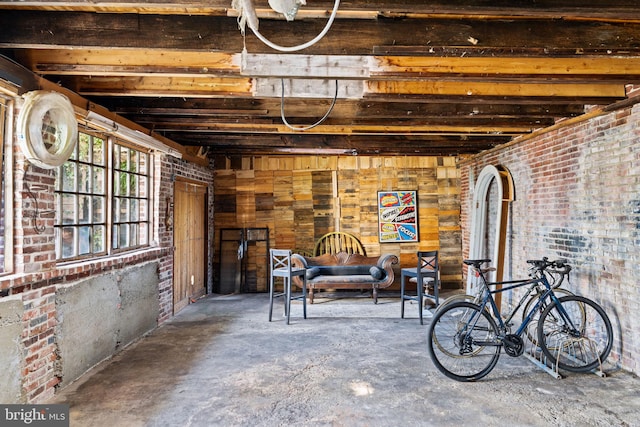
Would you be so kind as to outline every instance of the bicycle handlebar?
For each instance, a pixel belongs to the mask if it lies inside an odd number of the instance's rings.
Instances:
[[[544,257],[540,260],[527,260],[526,263],[533,264],[536,269],[540,270],[544,270],[549,267],[555,268],[559,269],[555,272],[567,274],[571,270],[571,266],[566,263],[568,261],[562,259],[551,261],[549,261],[547,257]]]
[[[568,263],[567,265],[567,260],[561,259],[549,261],[547,257],[543,257],[542,259],[538,260],[527,260],[526,262],[533,265],[531,269],[534,269],[540,271],[545,271],[547,268],[552,267],[548,271],[552,273],[556,273],[563,276],[568,275],[572,268]],[[489,259],[479,259],[477,260],[463,260],[464,264],[471,266],[478,270],[482,264],[487,263],[492,261]]]

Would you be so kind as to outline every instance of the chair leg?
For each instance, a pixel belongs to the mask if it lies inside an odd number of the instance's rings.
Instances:
[[[274,296],[274,277],[272,274],[270,277],[270,289],[269,308],[269,320],[271,323],[272,319],[273,304]]]
[[[290,323],[290,319],[291,297],[291,277],[283,279],[285,280],[285,299],[286,297],[285,306],[286,321],[287,325]]]
[[[306,305],[307,299],[307,292],[306,287],[307,289],[306,282],[306,276],[303,276],[303,299],[302,297],[303,303],[303,316],[305,320],[307,317]]]
[[[405,289],[405,277],[403,274],[401,277],[401,318],[404,318],[404,307],[405,295],[404,297]]]
[[[416,289],[417,287],[418,301],[418,305],[420,324],[423,325],[423,291],[424,287],[423,280],[421,276],[418,276],[417,284]]]

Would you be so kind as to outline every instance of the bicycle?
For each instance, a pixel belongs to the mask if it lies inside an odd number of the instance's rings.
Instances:
[[[609,354],[613,344],[613,334],[610,320],[602,308],[592,300],[579,296],[571,295],[558,298],[543,270],[555,264],[546,260],[530,261],[538,271],[529,279],[498,282],[488,282],[480,265],[491,261],[483,258],[482,260],[465,260],[464,264],[472,266],[479,276],[483,290],[481,300],[478,304],[465,301],[453,302],[435,314],[428,331],[428,351],[436,367],[446,376],[459,381],[474,381],[482,378],[491,372],[497,363],[502,347],[510,357],[518,357],[524,353],[524,341],[522,336],[532,321],[538,316],[536,344],[544,354],[549,362],[557,368],[573,372],[586,372],[599,367]],[[511,320],[524,300],[507,316],[508,323],[503,319],[493,298],[493,294],[528,285],[535,287],[540,284],[543,289],[515,332],[511,333]],[[492,285],[508,285],[491,291]]]
[[[572,268],[565,260],[548,261],[548,257],[543,257],[542,260],[527,260],[527,263],[534,264],[546,262],[549,263],[549,267],[554,267],[553,269],[549,268],[540,269],[535,265],[528,269],[530,277],[536,277],[541,273],[547,275],[547,279],[551,287],[555,290],[556,294],[563,294],[563,296],[574,295],[573,293],[561,287],[564,281],[568,276]],[[462,301],[472,302],[478,304],[481,300],[485,288],[478,286],[476,295],[466,294],[459,294],[450,296],[440,303],[435,312],[440,311],[450,303]],[[544,287],[538,283],[534,283],[525,293],[514,310],[513,313],[522,306],[524,299],[528,298],[522,313],[522,321],[530,307],[537,299],[539,293],[544,292]],[[487,273],[495,270],[495,268],[491,267],[482,269],[482,273]],[[475,275],[478,276],[478,271]]]
[[[541,274],[546,275],[547,280],[557,297],[574,295],[572,292],[560,287],[569,274],[572,268],[565,260],[561,260],[549,261],[547,257],[544,257],[540,260],[527,260],[527,263],[533,264],[528,270],[530,278],[539,278]],[[519,301],[504,320],[505,324],[512,326],[512,320],[518,310],[524,305],[521,322],[523,321],[533,304],[538,300],[541,293],[545,291],[544,287],[539,281],[531,284],[522,296]],[[466,301],[476,304],[481,303],[485,288],[479,285],[475,295],[465,294],[460,294],[451,296],[443,301],[436,310],[436,313],[448,305],[454,302]],[[527,338],[535,344],[536,341],[535,332],[527,328]],[[480,270],[484,274],[495,271],[495,268],[491,267]],[[538,314],[543,311],[547,305],[543,304],[538,308]],[[528,324],[536,325],[537,317],[533,317]],[[479,277],[480,272],[476,270],[476,276]]]
[[[528,263],[533,265],[528,269],[530,278],[536,279],[540,279],[542,275],[545,275],[548,282],[557,297],[574,295],[573,293],[560,287],[564,280],[571,270],[571,266],[567,264],[565,260],[548,261],[548,257],[544,257],[540,260],[527,260]],[[531,305],[537,301],[545,289],[541,281],[535,280],[525,283],[522,280],[510,282],[498,282],[495,284],[501,284],[522,283],[522,287],[529,283],[529,286],[516,305],[503,319],[506,326],[510,328],[513,326],[513,320],[517,312],[524,304],[524,308],[521,321],[523,322],[526,316],[530,312]],[[488,288],[484,286],[479,285],[475,296],[467,294],[462,294],[451,296],[440,305],[436,311],[442,310],[442,307],[457,301],[465,301],[480,304]],[[537,332],[537,321],[539,317],[534,314],[527,324],[535,326],[532,328],[527,326],[526,331],[527,339],[537,346],[536,330]],[[482,280],[487,283],[485,274],[496,270],[494,267],[479,269],[474,269],[476,277],[480,278],[482,273]],[[535,313],[541,314],[547,305],[544,301]],[[490,305],[485,305],[485,310],[490,310]]]

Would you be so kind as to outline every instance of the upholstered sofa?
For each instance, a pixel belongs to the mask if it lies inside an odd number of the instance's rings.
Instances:
[[[384,254],[378,257],[369,257],[358,254],[350,254],[342,251],[336,254],[326,254],[314,257],[307,257],[297,254],[292,254],[292,263],[294,267],[306,269],[307,288],[309,292],[309,302],[313,303],[315,289],[363,289],[368,288],[372,289],[373,301],[377,303],[377,291],[390,286],[394,281],[394,272],[392,266],[398,263],[398,258],[391,254]],[[301,288],[303,284],[301,278],[295,277],[294,284]]]

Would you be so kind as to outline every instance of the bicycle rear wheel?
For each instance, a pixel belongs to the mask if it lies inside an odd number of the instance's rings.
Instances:
[[[609,354],[613,344],[613,332],[611,323],[605,311],[595,302],[584,297],[574,295],[562,297],[559,301],[561,308],[556,304],[549,305],[542,314],[538,322],[538,344],[549,361],[561,369],[573,372],[586,372],[600,367]]]
[[[436,310],[436,313],[443,310],[447,306],[455,302],[460,302],[464,301],[474,303],[478,302],[475,300],[479,297],[467,294],[456,294],[458,295],[453,295],[449,297],[439,304]]]
[[[427,343],[430,356],[436,367],[446,376],[458,381],[475,381],[487,375],[495,366],[499,358],[501,344],[498,340],[498,328],[494,320],[487,311],[474,304],[467,302],[453,302],[440,311],[436,313],[429,327]]]

